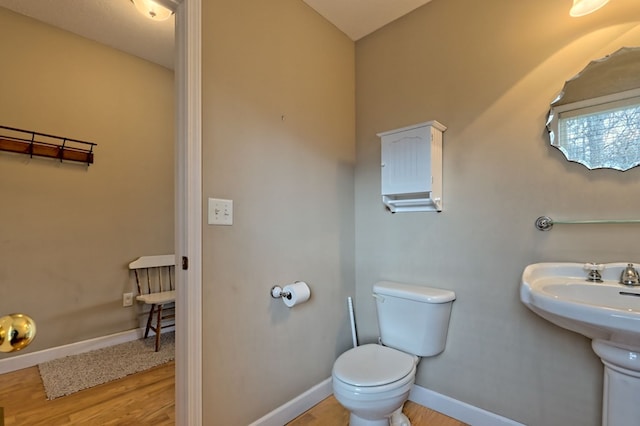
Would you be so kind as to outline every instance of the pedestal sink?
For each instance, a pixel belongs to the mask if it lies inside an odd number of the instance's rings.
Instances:
[[[581,334],[592,339],[592,348],[601,359],[604,365],[603,413],[603,426],[624,426],[640,424],[640,286],[627,286],[619,283],[621,273],[627,267],[627,263],[612,263],[595,266],[581,263],[538,263],[527,266],[523,272],[520,293],[521,301],[537,314],[556,325]],[[587,279],[589,272],[594,268],[600,269],[602,282],[595,282]]]

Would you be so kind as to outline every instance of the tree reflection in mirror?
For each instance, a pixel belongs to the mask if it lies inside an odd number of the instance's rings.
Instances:
[[[561,150],[568,160],[580,163],[590,169],[609,168],[624,171],[640,164],[640,77],[640,48],[623,48],[610,55],[590,63],[583,71],[567,82],[559,96],[552,102],[547,123],[551,144]]]

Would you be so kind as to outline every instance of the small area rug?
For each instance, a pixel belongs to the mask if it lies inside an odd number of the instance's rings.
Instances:
[[[58,359],[39,364],[38,366],[47,397],[50,400],[67,395],[136,373],[169,362],[175,358],[175,332],[161,333],[161,344],[158,352],[154,352],[155,342],[155,336],[151,336],[146,339],[139,339],[129,342]]]

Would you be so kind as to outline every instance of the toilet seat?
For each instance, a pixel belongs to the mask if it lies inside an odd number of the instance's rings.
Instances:
[[[417,357],[405,353],[395,349],[375,344],[366,344],[347,351],[338,357],[333,367],[333,376],[344,384],[359,387],[379,387],[400,381],[405,378],[412,380],[415,373]]]

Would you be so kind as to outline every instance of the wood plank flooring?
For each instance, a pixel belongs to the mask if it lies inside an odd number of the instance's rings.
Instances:
[[[4,407],[4,426],[16,426],[117,425],[175,425],[174,380],[175,363],[171,362],[161,366],[89,389],[49,401],[46,396],[37,367],[33,367],[0,375],[0,407]]]
[[[347,426],[349,421],[349,412],[341,406],[332,395],[294,420],[287,424],[287,426]],[[445,415],[426,408],[410,401],[406,401],[403,412],[410,419],[412,426],[467,426],[466,424],[458,421]]]
[[[37,367],[33,367],[0,375],[0,406],[4,411],[4,426],[57,426],[80,425],[84,426],[123,425],[133,425],[137,426],[152,425],[175,425],[175,407],[174,398],[175,378],[174,373],[175,363],[171,362],[164,365],[64,397],[58,398],[51,401],[47,400]],[[288,424],[288,426],[348,426],[349,413],[331,396]],[[404,411],[414,426],[466,426],[465,424],[411,402],[406,402]]]

